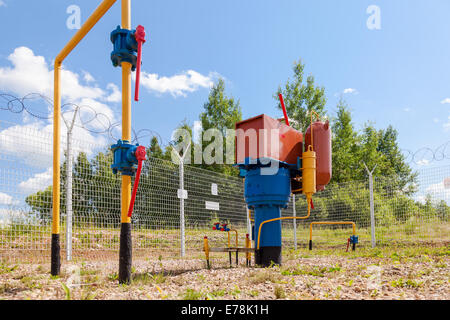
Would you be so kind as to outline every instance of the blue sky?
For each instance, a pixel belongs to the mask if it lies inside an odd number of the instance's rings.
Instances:
[[[156,131],[165,139],[169,139],[173,129],[185,119],[191,124],[197,120],[209,93],[208,85],[220,75],[226,79],[227,93],[240,100],[244,118],[264,113],[273,116],[282,117],[272,96],[278,86],[292,76],[292,63],[301,57],[306,64],[306,71],[314,75],[317,83],[325,87],[328,99],[327,108],[332,116],[341,93],[353,111],[356,128],[361,129],[366,121],[372,121],[378,129],[392,124],[399,132],[400,147],[415,151],[422,147],[436,148],[450,139],[450,21],[448,17],[450,2],[443,0],[424,1],[404,0],[389,1],[371,0],[328,1],[272,0],[228,0],[158,1],[132,0],[132,26],[141,24],[146,27],[148,41],[144,48],[143,70],[148,76],[148,85],[141,89],[141,102],[133,104],[133,126],[138,129],[150,129]],[[25,47],[31,50],[33,57],[43,57],[51,72],[53,59],[76,31],[66,28],[67,8],[71,5],[79,5],[83,23],[101,1],[83,0],[1,0],[0,5],[0,23],[3,30],[0,51],[0,90],[20,94],[20,86],[8,80],[14,68],[9,57],[17,48]],[[108,34],[121,22],[119,1],[64,63],[65,69],[78,76],[81,88],[75,88],[74,99],[82,99],[84,92],[93,100],[102,104],[101,108],[109,108],[116,120],[120,120],[120,103],[112,97],[114,85],[121,86],[121,70],[112,67],[109,56],[112,49]],[[369,16],[366,11],[370,5],[378,5],[381,15],[381,30],[369,30],[365,24]],[[17,122],[21,120],[2,110],[0,119]],[[97,88],[103,92],[95,94],[88,90]],[[87,71],[92,77],[85,77]]]

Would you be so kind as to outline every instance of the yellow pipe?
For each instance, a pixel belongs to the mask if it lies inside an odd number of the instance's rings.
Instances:
[[[228,236],[228,247],[231,247],[231,243],[230,232],[234,232],[236,233],[235,244],[236,242],[236,247],[238,247],[238,231],[235,229],[231,229],[227,232]]]
[[[207,260],[209,260],[209,248],[208,239],[205,235],[204,240],[204,244],[203,248],[205,253],[206,259]]]
[[[289,220],[296,219],[306,219],[310,217],[311,203],[311,199],[309,198],[307,199],[308,203],[308,208],[307,215],[302,217],[283,217],[272,219],[267,220],[261,223],[258,230],[257,246],[257,250],[261,249],[260,248],[260,238],[262,226],[266,223],[282,220],[286,220],[291,219]]]
[[[64,60],[97,23],[112,6],[118,0],[104,0],[83,25],[80,29],[65,46],[55,59],[54,76],[54,113],[53,136],[53,183],[52,234],[59,234],[60,208],[60,128],[61,106],[61,67]]]
[[[63,61],[79,43],[90,31],[98,22],[110,8],[114,5],[117,0],[104,0],[97,8],[83,25],[67,44],[56,58],[54,63],[60,65]]]
[[[55,64],[54,77],[54,105],[53,148],[53,193],[52,202],[53,206],[52,213],[52,234],[59,234],[60,220],[60,128],[61,106],[60,79],[61,71],[61,67]]]
[[[132,68],[131,64],[127,62],[123,62],[122,65],[122,139],[131,142],[131,68]],[[128,215],[128,209],[131,199],[131,176],[122,175],[121,196],[121,223],[131,223],[131,219]],[[131,29],[131,0],[122,0],[122,16],[121,27],[124,29]]]
[[[245,240],[245,244],[246,248],[251,248],[251,242],[249,238],[249,235],[247,235]],[[251,253],[249,252],[247,252],[246,255],[247,262],[249,262],[251,258]]]
[[[248,217],[251,222],[254,222],[254,219],[252,219],[251,214],[252,211],[249,209],[248,212]]]
[[[338,221],[334,222],[314,222],[310,223],[310,239],[312,242],[312,229],[313,225],[346,225],[351,224],[352,226],[353,231],[353,235],[356,235],[356,226],[354,222],[341,221]]]

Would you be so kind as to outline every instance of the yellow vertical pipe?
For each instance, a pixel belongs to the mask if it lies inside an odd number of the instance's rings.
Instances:
[[[54,78],[54,106],[53,149],[53,189],[52,206],[53,204],[52,213],[52,234],[59,234],[60,218],[60,128],[61,106],[60,80],[61,68],[61,64],[57,62],[55,63]]]
[[[127,62],[123,62],[122,65],[122,139],[131,142],[131,68],[131,64]],[[121,198],[121,223],[131,223],[131,218],[128,217],[128,209],[131,199],[131,177],[122,175]],[[122,19],[121,24],[123,29],[131,29],[131,0],[122,0]]]

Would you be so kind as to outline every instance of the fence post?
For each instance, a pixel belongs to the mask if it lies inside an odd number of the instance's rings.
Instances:
[[[67,155],[66,178],[67,178],[66,183],[66,261],[72,261],[72,166],[73,168],[72,159],[72,148],[71,144],[72,136],[72,130],[67,131],[67,152],[66,157]]]
[[[180,199],[180,236],[181,240],[180,241],[180,245],[181,257],[185,257],[185,225],[184,206],[184,202],[185,196],[187,199],[187,193],[184,189],[184,163],[185,157],[190,151],[191,142],[190,141],[182,157],[175,149],[172,149],[173,153],[178,156],[179,162],[179,187],[178,196]]]
[[[365,167],[369,177],[369,182],[370,202],[370,211],[371,231],[371,244],[373,249],[376,245],[375,228],[374,205],[373,186],[373,171],[375,170],[376,166],[370,171],[369,170],[365,164],[364,165]]]
[[[179,173],[180,177],[180,188],[182,195],[181,193],[180,202],[180,221],[181,243],[181,257],[185,257],[185,227],[184,206],[184,157],[181,157],[180,160],[180,165],[179,163],[180,169]]]
[[[297,232],[296,219],[293,219],[293,224],[294,242],[294,249],[297,250]],[[293,205],[293,216],[296,217],[296,203],[295,194],[292,195]]]
[[[72,258],[72,217],[73,213],[72,204],[72,182],[73,178],[72,174],[73,168],[72,143],[72,137],[74,125],[76,120],[76,116],[79,109],[79,107],[75,107],[74,114],[70,125],[63,116],[63,119],[67,128],[67,140],[66,163],[66,242],[66,260],[71,262]]]

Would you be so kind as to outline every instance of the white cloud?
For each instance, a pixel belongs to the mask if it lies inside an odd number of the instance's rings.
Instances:
[[[0,192],[0,205],[15,205],[19,203],[17,200],[13,200],[15,199],[11,196],[5,193]]]
[[[358,91],[354,88],[347,88],[343,90],[343,94],[358,94]]]
[[[88,72],[87,71],[83,71],[83,77],[84,81],[88,83],[95,82],[95,78]]]
[[[440,102],[442,103],[440,104],[450,104],[450,98],[446,98]]]
[[[38,192],[36,191],[41,191],[48,187],[52,185],[52,168],[49,168],[44,172],[36,174],[32,177],[23,182],[19,183],[19,187],[22,192],[26,194],[32,194]]]
[[[445,123],[444,122],[443,127],[445,131],[449,131],[450,129],[450,117],[449,115],[447,123]]]
[[[149,91],[163,94],[164,93],[168,93],[175,97],[181,96],[185,97],[189,93],[194,92],[202,88],[209,88],[213,86],[214,80],[218,75],[215,73],[210,73],[207,77],[193,70],[189,70],[170,77],[160,77],[159,75],[142,72],[141,79],[141,85]]]
[[[53,97],[53,86],[54,70],[50,68],[44,57],[36,55],[29,47],[17,47],[14,52],[7,57],[13,67],[0,67],[0,88],[21,95],[25,95],[31,93],[38,93],[49,97]],[[95,80],[93,76],[87,72],[83,71],[83,77],[84,81],[93,85],[84,85],[80,83],[80,75],[69,70],[63,68],[61,72],[61,89],[62,98],[68,100],[72,103],[76,103],[85,98],[100,100],[105,100],[108,96],[106,91],[94,85]]]
[[[51,165],[52,147],[52,128],[49,126],[43,126],[42,123],[31,123],[29,124],[12,126],[1,131],[0,132],[0,150],[2,150],[2,154],[21,157],[25,164],[37,167],[47,167]]]
[[[402,110],[405,112],[410,112],[411,110],[411,108],[407,107]]]
[[[19,158],[25,165],[37,168],[47,168],[52,165],[52,157],[53,153],[52,140],[52,136],[53,128],[52,123],[45,123],[40,120],[22,125],[15,125],[0,131],[0,149],[3,154]],[[73,130],[73,153],[75,157],[80,152],[85,152],[88,156],[92,154],[96,148],[101,148],[107,145],[107,138],[103,136],[94,136],[89,131],[77,126]],[[61,146],[63,150],[66,148],[66,141],[67,129],[65,125],[61,125]],[[99,120],[97,123],[92,123],[91,130],[101,127]]]
[[[111,94],[106,97],[106,101],[109,102],[120,102],[122,98],[122,95],[120,90],[118,86],[112,83],[110,83],[107,85],[107,89],[112,91]]]
[[[450,188],[446,188],[445,179],[442,180],[442,181],[436,184],[433,184],[428,187],[425,192],[426,194],[430,194],[431,195],[433,199],[446,201],[448,204],[450,201]]]
[[[2,0],[0,0],[0,7],[6,7],[6,3]]]
[[[9,90],[22,95],[34,92],[48,95],[52,91],[51,87],[53,80],[44,57],[40,56],[35,56],[32,50],[26,47],[20,47],[15,49],[13,53],[8,56],[8,60],[12,63],[13,67],[12,68],[8,67],[0,68],[0,87],[4,90]]]
[[[422,166],[426,166],[430,164],[430,161],[426,159],[422,159],[418,161],[417,160],[417,165]]]

